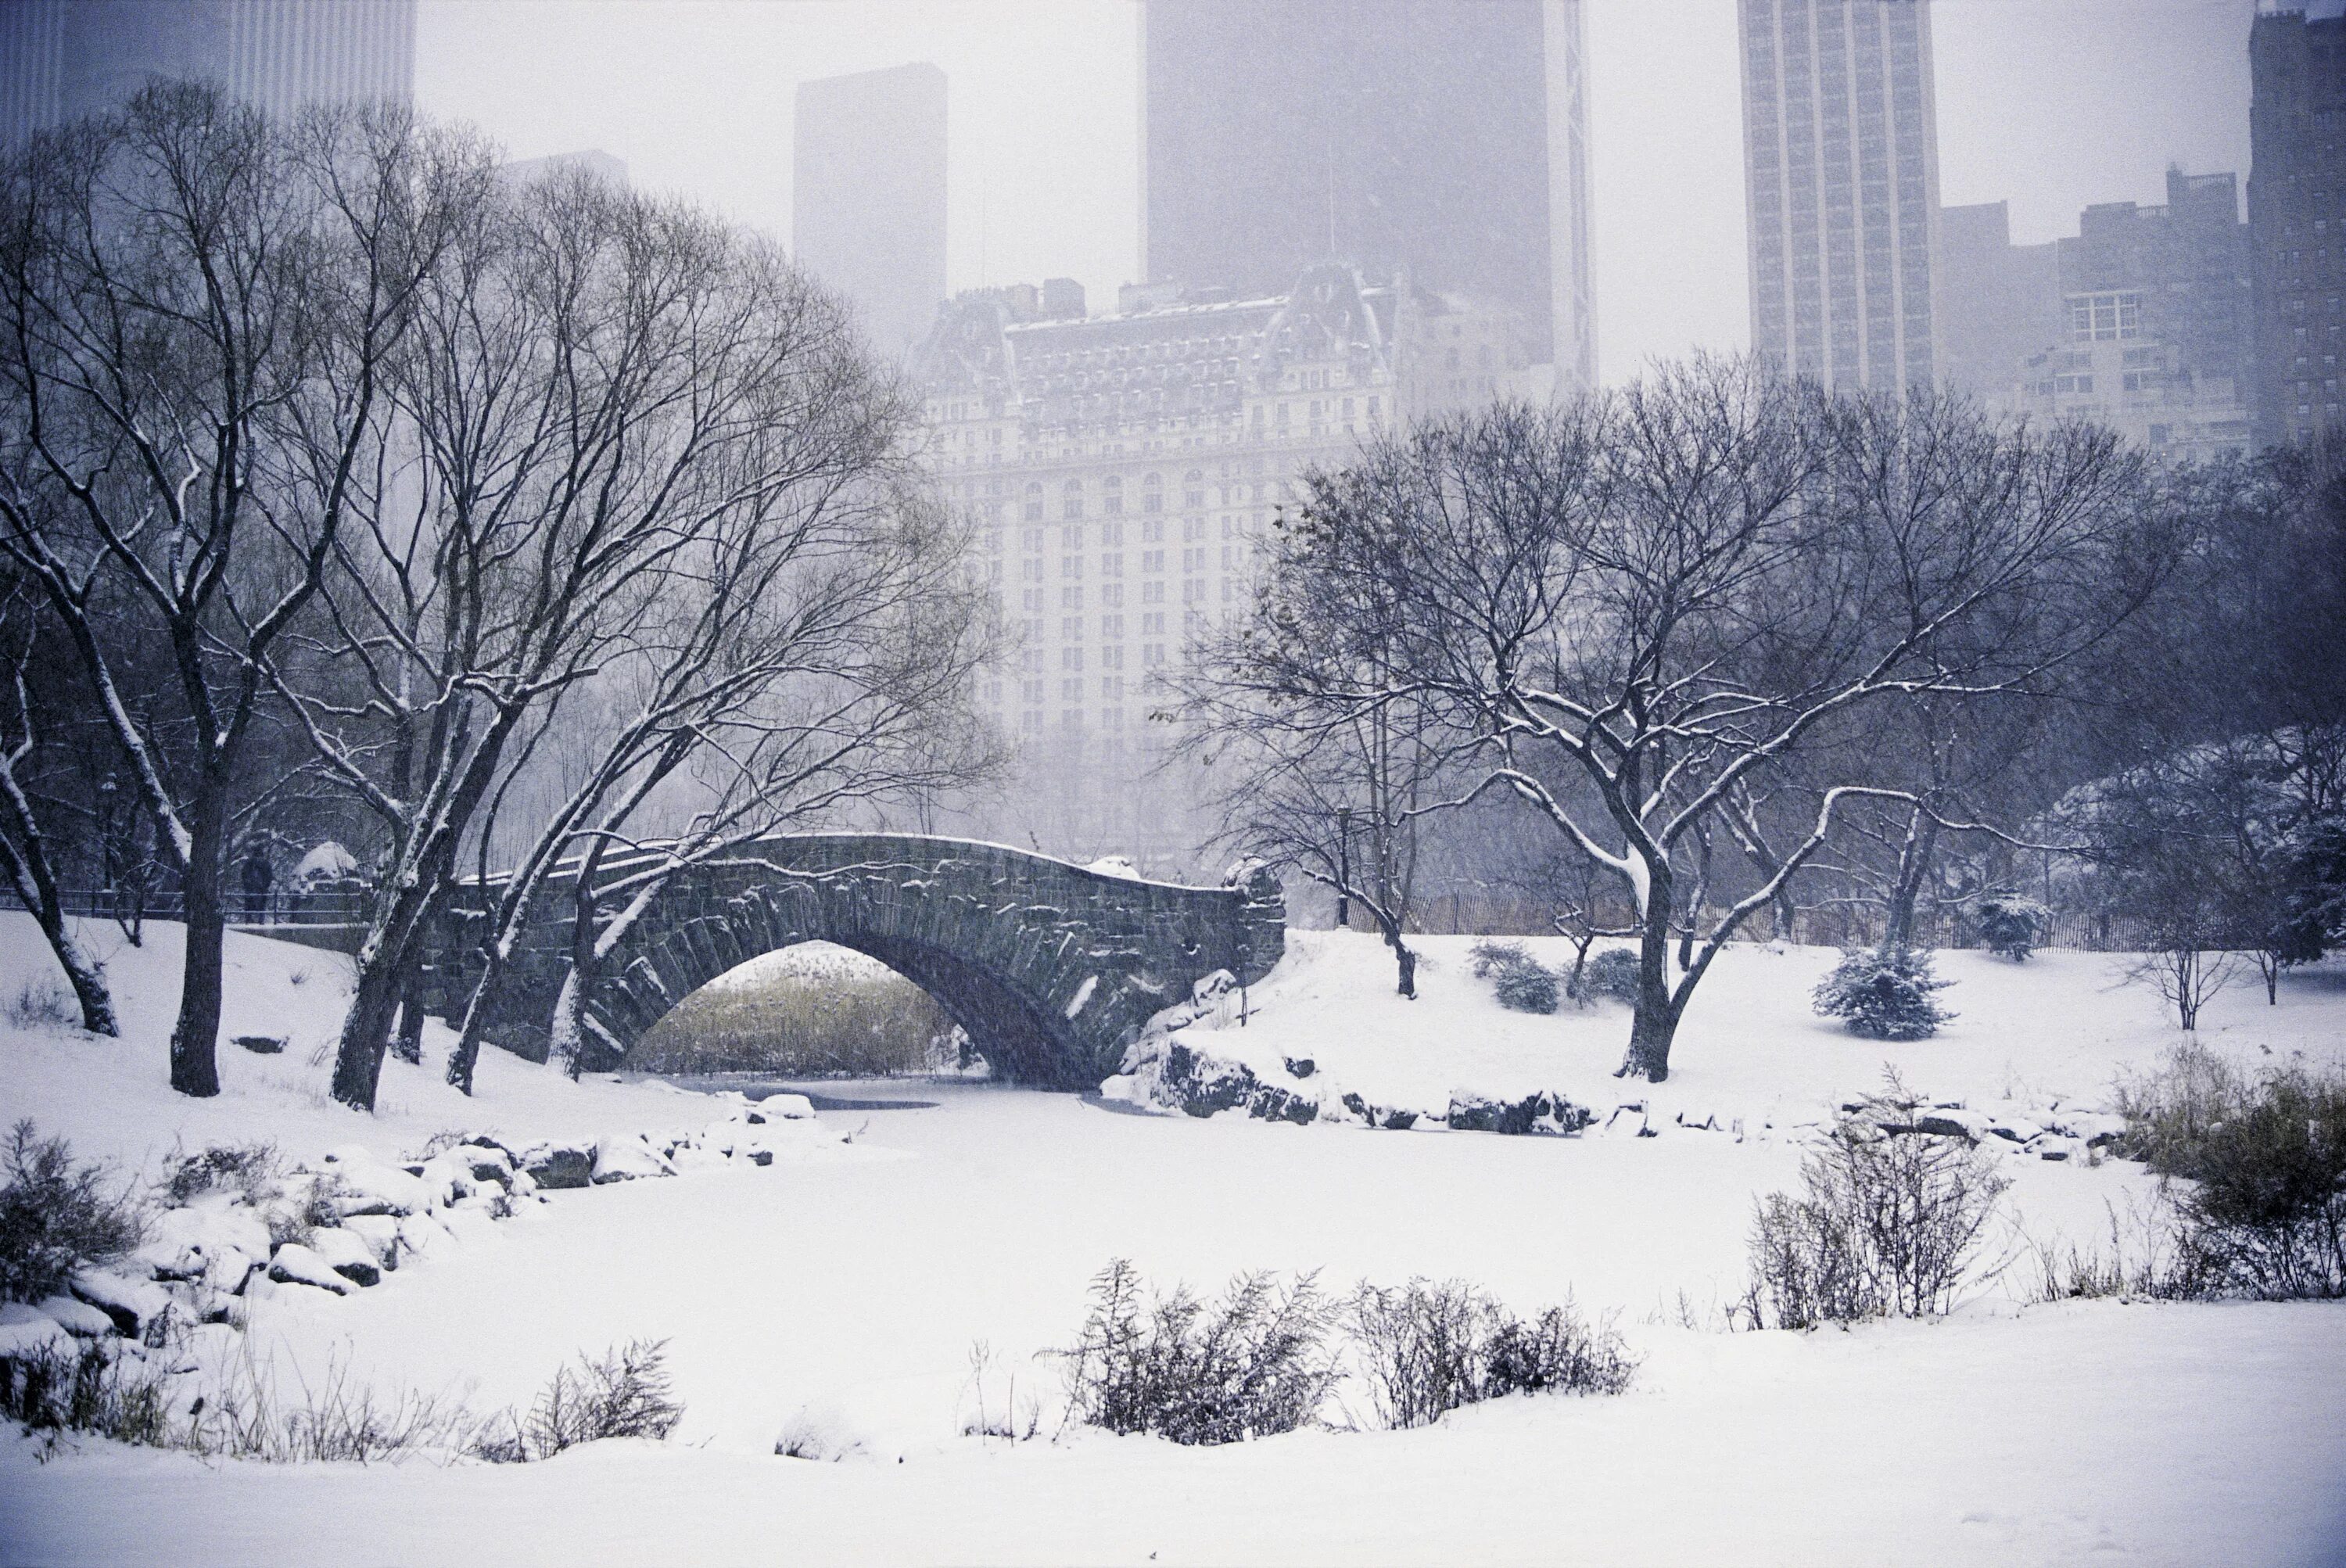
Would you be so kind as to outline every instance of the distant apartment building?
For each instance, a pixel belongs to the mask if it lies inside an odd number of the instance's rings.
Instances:
[[[2238,182],[2232,174],[2190,175],[2169,169],[2166,204],[2104,203],[2084,209],[2076,235],[2034,246],[2011,245],[2003,204],[1946,209],[1943,214],[1942,332],[1948,383],[1999,409],[2045,419],[2076,416],[2106,423],[2159,456],[2205,458],[2249,446],[2250,289],[2248,231],[2240,218]]]
[[[36,129],[111,108],[156,78],[195,78],[217,82],[239,97],[280,115],[317,102],[413,101],[416,0],[0,0],[0,138],[18,139]]]
[[[1952,388],[2001,406],[2011,397],[2023,361],[2067,338],[2068,318],[2062,307],[2059,259],[2055,241],[2017,246],[2011,241],[2007,202],[1943,208],[1940,214],[1941,380]]]
[[[1513,390],[1496,355],[1511,336],[1507,312],[1368,280],[1348,265],[1308,267],[1280,292],[1250,298],[1160,284],[1124,289],[1116,312],[1086,316],[1083,290],[1067,280],[964,293],[949,304],[913,367],[927,396],[930,465],[947,501],[973,520],[977,543],[971,567],[993,592],[1014,647],[1005,666],[980,678],[979,704],[1021,748],[1021,779],[974,829],[1078,860],[1127,852],[1153,871],[1186,871],[1210,830],[1199,814],[1199,780],[1167,764],[1170,728],[1149,718],[1189,639],[1249,605],[1260,541],[1307,466],[1345,461],[1361,440],[1413,411],[1436,412]]]
[[[2289,8],[2258,14],[2250,29],[2252,167],[2248,196],[2252,255],[2257,433],[2262,444],[2292,440],[2346,420],[2346,396],[2341,396],[2341,357],[2346,351],[2346,16],[2311,17],[2302,9]]]
[[[1148,0],[1142,25],[1142,257],[1148,280],[1228,288],[1239,299],[1282,292],[1304,268],[1341,259],[1503,315],[1513,322],[1508,356],[1554,369],[1545,379],[1567,390],[1596,382],[1582,0]]]
[[[901,359],[925,336],[946,293],[947,81],[933,64],[913,65],[804,82],[797,88],[793,147],[793,253],[801,265],[854,302],[873,346],[891,360]]]
[[[1893,391],[1938,382],[1942,372],[1936,311],[1939,206],[1929,0],[1739,0],[1746,158],[1751,331],[1754,349],[1787,369],[1836,388]]]

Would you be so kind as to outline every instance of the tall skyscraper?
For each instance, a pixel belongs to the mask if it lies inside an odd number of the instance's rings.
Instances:
[[[892,359],[903,357],[925,335],[945,297],[947,78],[936,66],[923,63],[805,82],[797,88],[794,133],[793,249],[797,260],[856,302],[873,344]]]
[[[1757,351],[1833,387],[1892,390],[1936,382],[1942,372],[1936,313],[1938,187],[1929,0],[1739,0],[1743,75],[1752,341]]]
[[[314,102],[413,101],[416,0],[0,0],[0,137],[16,139],[40,127],[110,108],[157,77],[189,77],[217,82],[238,97],[278,114]]]
[[[1231,289],[1241,298],[1268,298],[1288,288],[1301,269],[1333,260],[1383,276],[1404,271],[1411,285],[1514,314],[1529,362],[1556,365],[1562,382],[1591,384],[1596,377],[1581,0],[1148,0],[1142,46],[1142,253],[1150,282]]]
[[[2259,13],[2251,26],[2251,171],[2248,195],[2256,340],[2256,430],[2263,444],[2290,440],[2346,422],[2339,361],[2346,348],[2346,16],[2310,17],[2303,8]]]

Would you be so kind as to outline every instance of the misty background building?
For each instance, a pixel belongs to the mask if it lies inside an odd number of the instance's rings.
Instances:
[[[1148,0],[1141,30],[1141,249],[1150,283],[1226,288],[1241,300],[1283,293],[1304,268],[1337,260],[1513,317],[1522,361],[1556,367],[1554,382],[1568,388],[1596,384],[1584,37],[1580,0],[1295,0],[1267,5],[1242,0]]]
[[[797,87],[793,147],[793,252],[800,264],[853,300],[874,345],[887,357],[899,360],[925,335],[946,292],[946,76],[933,64],[909,65],[804,82]]]
[[[413,101],[416,0],[0,0],[0,139],[19,140],[35,130],[111,108],[157,77],[208,79],[263,109],[284,114],[313,102]]]
[[[2339,361],[2346,347],[2346,15],[2311,19],[2301,7],[2258,14],[2250,34],[2252,166],[2248,198],[2252,251],[2258,439],[2266,443],[2300,438],[2339,423],[2346,410],[2341,392]]]
[[[1743,78],[1752,342],[1755,351],[1833,388],[1893,390],[1936,382],[1941,372],[1936,328],[1937,148],[1928,0],[1738,0]]]

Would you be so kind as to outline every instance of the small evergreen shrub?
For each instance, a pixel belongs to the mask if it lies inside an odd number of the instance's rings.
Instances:
[[[1582,971],[1573,998],[1585,1005],[1600,999],[1609,999],[1635,1008],[1639,997],[1639,960],[1637,952],[1625,948],[1615,947],[1604,949],[1592,955]]]
[[[16,1122],[0,1153],[0,1300],[33,1301],[61,1291],[76,1268],[116,1261],[140,1245],[143,1228],[138,1207],[128,1194],[107,1191],[103,1169],[90,1163],[76,1166],[65,1139],[38,1137],[32,1120]]]
[[[1998,894],[1978,903],[1976,921],[1982,942],[1990,952],[2017,962],[2025,961],[2051,932],[2053,921],[2051,911],[2036,901],[2011,894]]]
[[[1143,1286],[1129,1262],[1119,1257],[1094,1278],[1091,1308],[1075,1347],[1064,1351],[1072,1415],[1080,1421],[1122,1434],[1148,1432],[1191,1446],[1220,1444],[1298,1430],[1313,1420],[1339,1372],[1328,1342],[1336,1314],[1308,1273],[1284,1285],[1265,1272],[1240,1276],[1219,1301],[1202,1303],[1183,1288],[1143,1300]]]
[[[1888,1042],[1927,1038],[1957,1014],[1938,1005],[1933,994],[1953,983],[1934,977],[1928,951],[1902,950],[1889,954],[1872,950],[1855,950],[1846,953],[1839,965],[1814,989],[1814,1010],[1821,1015],[1843,1018],[1851,1033]]]
[[[1470,951],[1475,975],[1494,980],[1494,995],[1501,1005],[1514,1011],[1545,1014],[1556,1012],[1561,995],[1556,976],[1532,958],[1519,943],[1483,942]]]

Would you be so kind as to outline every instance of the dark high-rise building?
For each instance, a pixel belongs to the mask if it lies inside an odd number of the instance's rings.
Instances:
[[[207,79],[273,113],[287,113],[312,102],[413,101],[416,0],[0,0],[0,137],[16,139],[39,127],[108,109],[158,76]]]
[[[2340,362],[2346,348],[2346,16],[2310,17],[2302,8],[2259,13],[2251,26],[2251,169],[2248,198],[2255,325],[2256,432],[2260,443],[2290,440],[2346,420]]]
[[[1941,372],[1936,324],[1938,184],[1929,0],[1739,0],[1746,144],[1752,341],[1757,351],[1831,386],[1894,389],[1936,382]]]
[[[794,139],[793,251],[801,263],[856,302],[873,343],[890,357],[902,357],[925,335],[946,292],[946,76],[933,64],[912,65],[801,83],[796,98]]]
[[[1150,281],[1231,290],[1245,299],[1278,295],[1307,267],[1335,260],[1515,318],[1525,360],[1556,367],[1559,382],[1590,384],[1596,379],[1581,0],[1148,0],[1144,19],[1142,57],[1142,256]]]

